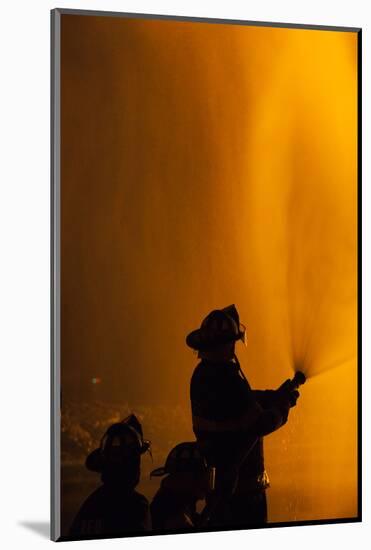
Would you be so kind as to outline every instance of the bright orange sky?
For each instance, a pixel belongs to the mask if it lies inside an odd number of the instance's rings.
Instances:
[[[145,403],[181,403],[189,413],[189,380],[197,359],[184,344],[186,334],[198,326],[209,310],[235,303],[248,330],[248,346],[238,350],[243,369],[253,388],[277,387],[299,364],[310,378],[287,426],[266,439],[266,460],[272,483],[269,496],[271,522],[356,516],[357,482],[357,367],[356,363],[357,265],[357,33],[64,15],[62,17],[62,373],[64,395],[85,398],[91,376],[102,377],[102,397]]]

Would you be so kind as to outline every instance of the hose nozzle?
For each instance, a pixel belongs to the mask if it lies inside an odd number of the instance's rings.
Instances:
[[[291,379],[292,387],[293,389],[297,389],[299,386],[303,385],[306,381],[306,377],[303,372],[299,371],[297,371],[294,376],[292,380]]]

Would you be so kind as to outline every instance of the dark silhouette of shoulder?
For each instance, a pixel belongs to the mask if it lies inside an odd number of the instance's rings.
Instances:
[[[71,527],[70,532],[70,536],[99,535],[106,535],[147,530],[151,528],[149,508],[148,500],[141,494],[135,491],[124,493],[121,491],[102,485],[89,496],[82,505]]]

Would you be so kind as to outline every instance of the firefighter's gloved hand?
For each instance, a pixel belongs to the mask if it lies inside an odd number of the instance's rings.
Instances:
[[[300,395],[298,391],[292,387],[292,383],[290,379],[287,379],[276,391],[276,395],[277,403],[281,406],[285,407],[290,408],[296,405],[297,400]]]
[[[290,407],[292,407],[296,406],[297,399],[300,397],[300,394],[296,389],[289,394],[289,397]]]
[[[283,394],[292,389],[292,383],[290,379],[287,379],[276,391],[277,394]]]

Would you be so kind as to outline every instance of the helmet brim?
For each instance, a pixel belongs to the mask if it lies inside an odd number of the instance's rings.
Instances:
[[[104,458],[103,456],[100,448],[94,450],[90,453],[86,459],[85,464],[86,468],[91,471],[95,472],[102,473],[104,465]]]
[[[197,329],[188,334],[186,338],[186,342],[187,346],[197,351],[210,351],[216,349],[221,346],[240,340],[242,340],[244,336],[244,332],[241,331],[237,336],[230,335],[224,339],[219,338],[217,342],[204,341],[202,338],[200,329]]]

